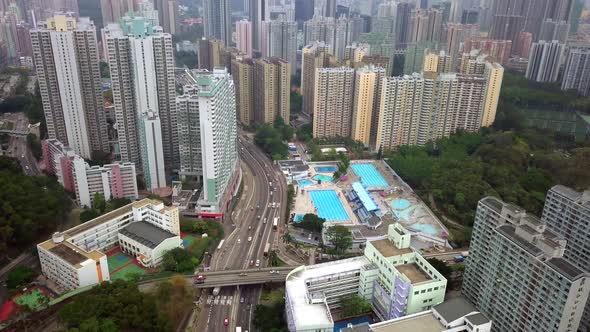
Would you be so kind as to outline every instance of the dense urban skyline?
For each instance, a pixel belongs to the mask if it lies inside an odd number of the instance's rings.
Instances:
[[[590,239],[590,100],[590,3],[577,0],[0,0],[0,280],[0,323],[9,330],[56,331],[60,330],[357,332],[456,331],[503,332],[529,331],[584,332],[590,328]]]

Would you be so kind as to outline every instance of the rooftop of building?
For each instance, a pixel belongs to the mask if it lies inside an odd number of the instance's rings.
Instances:
[[[413,315],[401,318],[397,320],[387,321],[375,324],[371,326],[371,332],[404,332],[408,331],[417,332],[439,332],[444,328],[438,320],[434,317],[430,311],[426,311]],[[350,332],[357,332],[355,329]]]
[[[399,256],[400,255],[411,253],[414,251],[409,248],[399,248],[394,245],[389,239],[381,239],[383,240],[370,241],[371,244],[385,257]]]
[[[365,266],[372,264],[363,255],[357,257],[325,263],[308,266],[302,266],[292,271],[287,277],[285,285],[295,325],[297,329],[305,329],[318,326],[329,326],[333,324],[333,320],[329,308],[325,302],[310,303],[308,300],[308,294],[306,282],[310,280],[327,277],[359,270]]]
[[[156,248],[160,244],[165,240],[177,236],[172,233],[164,230],[144,221],[140,221],[131,223],[121,230],[119,233],[136,241],[152,249]]]
[[[416,284],[431,280],[432,278],[425,273],[417,264],[413,263],[405,264],[394,266],[397,270],[408,278],[412,284]]]
[[[433,307],[434,310],[443,318],[448,322],[451,322],[456,320],[467,315],[478,312],[475,306],[470,302],[466,299],[462,297],[457,297],[446,301]]]
[[[576,190],[566,186],[560,185],[556,185],[551,188],[551,191],[555,192],[571,200],[588,208],[590,208],[590,189],[583,192],[576,191]]]
[[[64,260],[68,263],[78,268],[80,267],[82,263],[89,259],[96,261],[100,261],[100,257],[105,256],[102,252],[97,250],[89,252],[83,250],[67,241],[55,242],[51,239],[50,239],[38,245],[41,246],[40,247],[50,252]]]

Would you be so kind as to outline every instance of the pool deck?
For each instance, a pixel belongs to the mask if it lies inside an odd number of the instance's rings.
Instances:
[[[297,214],[316,213],[315,206],[311,197],[308,193],[308,191],[321,190],[334,190],[338,194],[339,192],[338,198],[348,216],[349,220],[345,221],[334,221],[337,223],[358,223],[357,217],[353,212],[350,206],[344,197],[341,189],[335,185],[331,183],[323,183],[320,185],[317,184],[300,188],[299,188],[294,201],[294,207],[291,212]],[[306,192],[302,195],[302,190]]]

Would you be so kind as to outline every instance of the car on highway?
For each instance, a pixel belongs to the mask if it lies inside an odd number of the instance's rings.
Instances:
[[[194,283],[197,284],[201,284],[205,282],[206,278],[206,276],[202,275],[197,275],[194,279]]]
[[[260,220],[261,218],[260,214],[259,216],[258,214],[257,219]]]
[[[255,265],[256,267],[260,267],[260,261],[261,260],[257,259]]]
[[[252,260],[249,261],[249,265],[250,267],[254,266],[254,261]]]
[[[250,224],[248,227],[248,230],[251,230],[252,228],[252,226]]]
[[[244,297],[241,297],[240,299],[240,303],[244,303],[245,301]]]
[[[238,239],[237,242],[237,244],[241,244],[241,239]]]
[[[252,237],[250,235],[248,238],[248,242],[251,242],[252,241]]]
[[[258,210],[260,207],[260,205],[258,203],[256,207]]]
[[[225,326],[228,326],[229,324],[229,318],[226,317],[223,322],[224,327]]]
[[[266,224],[267,220],[266,216],[263,220],[263,224]]]

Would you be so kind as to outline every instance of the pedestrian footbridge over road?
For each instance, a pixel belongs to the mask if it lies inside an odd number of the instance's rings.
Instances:
[[[196,274],[206,276],[205,282],[194,284],[198,288],[203,288],[258,284],[269,283],[281,283],[285,282],[287,275],[295,267],[289,266],[285,267],[250,268],[243,270],[229,270],[221,271],[199,272]]]

